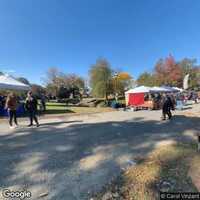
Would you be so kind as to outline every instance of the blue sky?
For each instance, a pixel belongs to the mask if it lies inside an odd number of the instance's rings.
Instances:
[[[66,73],[76,73],[86,77],[90,66],[98,57],[106,57],[113,67],[119,68],[132,74],[136,78],[142,71],[150,71],[159,58],[165,57],[171,53],[177,59],[188,57],[200,59],[200,0],[90,0],[0,0],[0,70],[9,71],[14,71],[12,75],[22,76],[27,77],[31,82],[42,83],[41,79],[49,67],[56,66]]]

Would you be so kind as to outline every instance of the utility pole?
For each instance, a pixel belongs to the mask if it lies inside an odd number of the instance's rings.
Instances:
[[[116,71],[113,76],[114,80],[114,91],[115,95],[114,93],[116,102],[118,101],[118,97],[117,88],[117,83],[118,79],[117,81],[118,77],[118,73]]]

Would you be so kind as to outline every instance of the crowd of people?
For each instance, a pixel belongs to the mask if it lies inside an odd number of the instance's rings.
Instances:
[[[162,109],[162,119],[165,120],[167,115],[170,120],[172,117],[171,109],[172,110],[179,109],[181,110],[188,100],[190,100],[196,103],[198,102],[199,98],[198,94],[195,92],[190,92],[184,93],[178,92],[180,93],[159,93],[147,94],[145,97],[145,101],[147,101],[151,100],[153,103],[153,108],[156,110]]]
[[[187,93],[159,93],[149,94],[145,95],[145,99],[143,100],[147,101],[151,100],[153,102],[154,108],[155,109],[161,109],[162,111],[162,120],[166,120],[166,117],[171,120],[172,116],[171,110],[175,110],[175,108],[182,108],[185,103],[189,100],[191,100],[197,103],[199,98],[198,94],[194,92],[189,92]],[[40,126],[37,115],[38,115],[38,108],[39,106],[41,111],[45,111],[46,109],[46,99],[45,95],[41,95],[40,98],[40,104],[38,104],[38,98],[35,97],[31,91],[30,90],[27,94],[27,95],[23,104],[25,106],[23,106],[25,110],[28,114],[30,123],[29,123],[28,127],[34,126],[33,125],[34,121],[37,127],[39,127]],[[18,107],[19,97],[14,94],[16,93],[11,92],[6,96],[0,96],[0,108],[4,108],[7,111],[8,115],[8,120],[10,128],[14,128],[18,127],[17,112]]]
[[[9,125],[11,129],[18,127],[17,113],[18,103],[18,97],[12,92],[11,92],[7,95],[6,99],[5,97],[1,97],[0,101],[2,106],[7,110],[8,114],[9,121]],[[34,121],[37,127],[39,127],[40,126],[37,115],[38,113],[38,101],[31,91],[30,90],[27,94],[25,101],[24,106],[25,109],[28,114],[30,123],[29,123],[28,127],[34,126],[33,125]],[[44,110],[45,108],[45,99],[43,98],[41,98],[41,104],[43,107]]]

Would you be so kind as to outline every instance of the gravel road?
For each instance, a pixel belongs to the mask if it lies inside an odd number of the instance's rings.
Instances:
[[[2,190],[6,188],[13,190],[26,190],[32,193],[31,199],[58,200],[82,200],[89,199],[92,193],[99,190],[114,177],[118,175],[122,169],[133,163],[136,157],[146,155],[159,146],[182,140],[189,141],[195,139],[195,134],[199,132],[199,118],[191,115],[193,114],[197,115],[200,109],[200,105],[196,105],[187,107],[185,111],[176,111],[174,118],[170,121],[160,121],[161,111],[146,111],[128,112],[120,111],[62,118],[58,117],[41,120],[41,127],[26,128],[27,121],[20,121],[20,127],[14,130],[10,130],[5,122],[0,122],[0,199],[3,199],[2,194]]]

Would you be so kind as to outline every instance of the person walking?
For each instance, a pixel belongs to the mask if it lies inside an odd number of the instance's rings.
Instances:
[[[41,101],[42,111],[45,112],[46,110],[46,98],[44,94],[42,94],[41,97]]]
[[[15,94],[14,93],[10,93],[7,98],[6,101],[5,107],[8,111],[9,117],[9,122],[10,128],[16,128],[18,126],[17,117],[17,111],[16,113],[17,107],[17,98]],[[13,119],[15,124],[13,127]]]
[[[163,117],[162,115],[162,120],[166,120],[166,116],[167,114],[169,120],[170,119],[172,118],[171,108],[172,109],[174,110],[174,106],[172,101],[169,95],[165,95],[164,93],[162,103],[162,113]]]
[[[39,123],[36,114],[37,116],[37,110],[38,102],[37,100],[33,95],[31,91],[29,91],[27,95],[26,101],[25,103],[25,107],[29,114],[30,124],[27,126],[29,127],[33,126],[33,119],[35,122],[37,127],[39,127]]]

